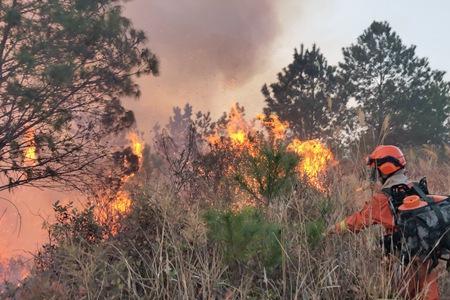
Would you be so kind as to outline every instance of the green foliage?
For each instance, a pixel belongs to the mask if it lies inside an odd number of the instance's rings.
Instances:
[[[444,80],[444,72],[431,69],[427,58],[420,58],[415,54],[416,46],[406,46],[387,22],[373,22],[367,30],[358,38],[357,43],[343,49],[344,60],[340,65],[340,75],[343,85],[342,93],[346,94],[346,98],[354,98],[358,106],[357,109],[364,114],[364,131],[366,144],[372,145],[382,142],[382,134],[389,133],[383,142],[388,143],[420,145],[428,143],[437,144],[449,141],[449,130],[447,121],[450,114],[450,84]],[[350,117],[347,122],[355,122]]]
[[[289,122],[292,129],[297,136],[303,139],[319,138],[324,139],[337,139],[337,144],[342,144],[342,140],[353,140],[362,138],[362,144],[371,147],[382,142],[405,145],[440,144],[450,141],[449,129],[450,105],[450,84],[444,78],[445,72],[431,69],[427,58],[421,58],[416,55],[416,46],[406,46],[387,22],[373,22],[357,40],[357,42],[343,49],[344,60],[340,63],[338,68],[328,65],[326,60],[315,45],[311,49],[295,51],[293,62],[279,73],[277,82],[263,87],[262,91],[267,105],[264,110],[266,114],[277,113],[282,120]]]
[[[324,237],[324,233],[327,227],[327,223],[326,221],[333,209],[332,202],[321,194],[317,194],[316,196],[308,196],[314,199],[305,205],[305,213],[306,219],[302,221],[304,225],[303,229],[306,237],[306,241],[311,249],[316,249],[323,241]]]
[[[120,170],[112,159],[112,142],[118,134],[131,128],[135,121],[132,112],[124,108],[119,99],[124,96],[138,97],[141,91],[135,80],[136,76],[158,74],[158,60],[146,45],[146,37],[143,31],[135,29],[130,20],[123,16],[121,1],[113,0],[42,0],[10,1],[0,3],[0,18],[5,21],[1,25],[2,41],[0,48],[0,105],[4,111],[0,120],[1,150],[3,157],[3,166],[0,171],[5,174],[7,184],[0,185],[0,191],[25,184],[39,185],[45,181],[45,186],[70,187],[82,189],[81,184],[90,189],[95,184],[111,184],[112,177],[121,177]],[[20,160],[20,152],[24,153],[30,145],[30,135],[47,136],[35,147],[41,159],[39,165],[29,161]]]
[[[4,19],[8,25],[12,27],[15,26],[19,25],[21,20],[21,12],[16,8],[12,7],[6,11],[5,15],[5,19]]]
[[[33,56],[27,49],[23,49],[17,54],[17,58],[16,58],[19,63],[22,64],[28,68],[32,68],[34,64],[35,61]]]
[[[60,85],[67,84],[71,82],[73,78],[74,72],[73,68],[71,65],[65,64],[60,64],[56,65],[50,65],[47,70],[46,74],[48,79],[51,84]]]
[[[262,90],[267,105],[264,110],[266,114],[276,113],[283,120],[289,122],[291,128],[294,132],[296,136],[304,140],[324,137],[331,129],[331,123],[336,120],[334,118],[343,105],[336,96],[337,85],[336,68],[328,65],[327,61],[315,44],[311,49],[304,49],[302,44],[300,51],[295,50],[293,62],[286,67],[278,75],[278,82],[274,83],[269,86],[265,85]]]
[[[319,202],[318,207],[320,216],[323,217],[324,217],[333,211],[333,208],[332,203],[329,199],[325,198],[320,201]]]
[[[72,203],[65,205],[63,205],[58,201],[53,204],[53,208],[55,212],[56,222],[48,226],[50,235],[51,243],[55,245],[63,243],[69,240],[73,242],[80,242],[99,243],[103,238],[105,229],[97,223],[94,214],[94,208],[92,207],[79,211],[78,209],[74,208]]]
[[[212,241],[219,244],[224,253],[227,264],[237,263],[250,266],[260,260],[266,268],[272,269],[278,266],[281,261],[281,252],[280,239],[281,229],[279,225],[266,221],[263,214],[260,210],[253,208],[246,208],[239,212],[210,210],[204,216],[208,229],[208,238]]]
[[[287,151],[286,145],[279,143],[273,145],[269,143],[263,142],[256,151],[256,153],[247,153],[242,159],[236,169],[235,179],[241,188],[250,194],[258,200],[268,203],[281,194],[287,192],[292,188],[293,182],[296,178],[296,168],[299,160],[298,156],[291,152]]]
[[[308,244],[313,248],[317,247],[320,242],[322,241],[323,237],[323,233],[325,232],[326,228],[326,223],[324,219],[323,218],[319,218],[305,223],[305,228],[307,239]]]

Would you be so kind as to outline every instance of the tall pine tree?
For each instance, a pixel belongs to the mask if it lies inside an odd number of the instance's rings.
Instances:
[[[349,103],[356,105],[358,110],[364,113],[365,125],[365,143],[372,145],[383,142],[404,145],[437,144],[444,142],[448,142],[449,134],[448,120],[450,111],[449,83],[444,80],[444,72],[430,69],[428,59],[418,57],[415,52],[416,46],[405,46],[397,33],[393,31],[387,22],[373,22],[367,30],[357,39],[357,43],[343,49],[344,61],[339,64],[340,68],[339,73],[343,83],[342,91],[350,101]]]
[[[289,122],[290,126],[296,135],[302,139],[323,138],[330,135],[331,125],[336,118],[336,114],[342,107],[341,102],[337,100],[336,94],[337,89],[336,68],[328,65],[327,61],[316,45],[313,45],[312,49],[304,49],[303,44],[299,50],[295,50],[293,62],[286,67],[278,75],[278,82],[271,84],[270,86],[264,85],[262,91],[265,98],[266,106],[264,110],[266,114],[275,113],[283,120]]]

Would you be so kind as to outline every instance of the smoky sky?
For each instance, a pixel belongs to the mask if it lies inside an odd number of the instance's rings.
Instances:
[[[126,4],[126,12],[137,28],[144,29],[149,38],[148,46],[160,58],[161,70],[160,78],[148,78],[140,80],[143,96],[139,102],[131,104],[131,108],[135,109],[138,119],[142,126],[149,126],[152,121],[160,121],[170,113],[171,106],[180,105],[188,101],[206,109],[215,109],[227,90],[236,90],[248,82],[257,73],[265,68],[269,61],[270,52],[279,29],[279,24],[276,12],[276,1],[270,0],[135,0]]]
[[[276,21],[274,15],[273,0],[180,0],[174,1],[156,0],[149,2],[154,6],[153,10],[150,6],[149,23],[149,30],[151,38],[160,48],[161,56],[171,60],[176,69],[184,75],[195,77],[209,76],[213,75],[222,76],[225,81],[234,80],[245,81],[261,63],[263,56],[268,49],[276,33]],[[163,64],[163,73],[165,69]]]
[[[148,37],[148,47],[160,57],[161,73],[157,78],[147,77],[139,79],[143,97],[137,101],[123,99],[126,106],[134,110],[138,120],[139,129],[144,132],[148,132],[154,124],[166,122],[173,106],[181,106],[188,102],[194,104],[197,109],[210,110],[218,112],[227,111],[231,103],[236,100],[223,95],[229,90],[237,90],[248,81],[259,71],[265,68],[274,39],[279,29],[274,5],[276,1],[268,0],[136,0],[125,3],[125,12],[136,28],[144,30]],[[57,200],[75,200],[76,196],[49,191],[36,191],[35,189],[21,188],[12,194],[4,193],[0,195],[12,201],[17,205],[22,217],[18,219],[15,209],[8,202],[0,201],[0,256],[8,256],[36,250],[39,244],[46,241],[46,233],[40,224],[52,215],[51,203]],[[224,98],[230,102],[223,104]],[[256,90],[260,88],[258,83]]]

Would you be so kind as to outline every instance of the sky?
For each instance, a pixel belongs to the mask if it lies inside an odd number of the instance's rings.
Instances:
[[[302,44],[309,48],[314,42],[318,45],[331,64],[337,64],[342,58],[342,47],[349,46],[374,21],[388,21],[407,45],[413,44],[417,46],[417,55],[429,57],[432,68],[450,71],[450,39],[446,37],[450,26],[450,1],[441,1],[381,0],[375,1],[353,0],[186,0],[134,0],[127,4],[126,13],[138,28],[144,29],[149,39],[148,45],[161,59],[161,75],[157,78],[145,78],[140,81],[144,93],[139,101],[125,101],[125,105],[135,110],[140,130],[147,133],[156,122],[165,124],[173,106],[183,106],[186,101],[194,105],[194,109],[212,112],[216,117],[228,109],[235,101],[245,106],[249,115],[259,113],[265,104],[260,91],[264,83],[273,83],[276,79],[276,74],[291,62],[294,50]]]
[[[147,135],[155,123],[165,124],[173,106],[182,106],[187,102],[193,104],[195,110],[210,111],[216,116],[229,109],[233,103],[238,102],[246,107],[249,116],[261,112],[264,102],[260,90],[263,84],[274,82],[279,71],[291,62],[294,49],[303,43],[307,48],[316,42],[331,64],[337,64],[341,58],[342,48],[355,42],[357,37],[375,20],[388,21],[405,43],[417,45],[417,55],[428,57],[433,68],[450,72],[450,39],[447,34],[450,27],[450,1],[382,0],[375,1],[357,0],[178,0],[134,0],[126,4],[125,11],[137,28],[144,29],[148,37],[148,45],[159,57],[161,64],[161,75],[157,78],[146,77],[139,79],[143,94],[139,100],[124,99],[124,105],[135,111],[139,130]],[[7,209],[0,221],[0,248],[7,253],[22,254],[36,249],[46,236],[41,225],[51,211],[51,203],[57,200],[77,200],[74,195],[28,189],[0,194],[17,205],[22,217],[21,231],[17,225],[17,215],[13,207],[4,201],[0,201],[0,215]]]

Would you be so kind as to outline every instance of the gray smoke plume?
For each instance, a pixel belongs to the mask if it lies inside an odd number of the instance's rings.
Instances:
[[[135,0],[126,3],[125,12],[130,17],[136,28],[144,29],[149,37],[149,47],[159,56],[161,63],[161,75],[157,78],[142,78],[139,82],[144,93],[139,101],[124,101],[127,106],[134,110],[138,119],[140,129],[147,132],[157,122],[166,123],[173,105],[182,106],[187,100],[195,105],[195,109],[216,109],[217,112],[228,111],[231,102],[242,99],[230,99],[222,95],[225,89],[238,89],[256,73],[264,68],[275,37],[278,32],[278,25],[274,0]],[[19,206],[23,221],[19,236],[17,229],[17,216],[6,201],[0,202],[0,216],[6,208],[9,212],[0,219],[0,254],[10,256],[24,250],[35,251],[38,244],[45,241],[47,234],[41,229],[42,217],[52,216],[51,204],[54,200],[68,198],[73,201],[74,196],[45,191],[37,194],[35,190],[26,188],[15,192],[12,200]],[[8,192],[0,196],[11,198]],[[254,88],[258,91],[263,82]]]
[[[142,80],[143,96],[140,102],[131,106],[137,111],[138,121],[146,127],[151,118],[159,119],[170,112],[171,106],[181,104],[188,100],[194,104],[200,104],[200,107],[210,107],[218,98],[223,89],[237,89],[251,79],[253,75],[262,69],[268,61],[268,57],[279,28],[276,11],[276,1],[270,0],[135,0],[127,3],[126,12],[138,28],[144,29],[149,37],[149,46],[159,56],[161,63],[161,78]],[[143,110],[147,113],[144,122]],[[223,109],[228,110],[227,103]]]

